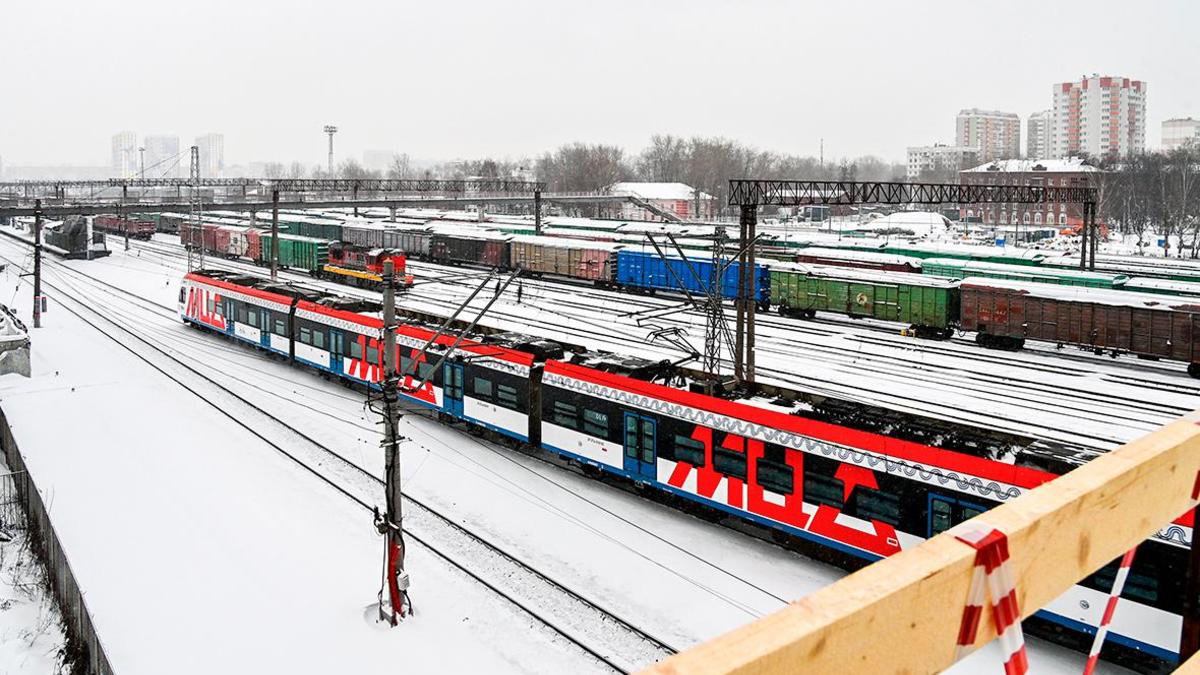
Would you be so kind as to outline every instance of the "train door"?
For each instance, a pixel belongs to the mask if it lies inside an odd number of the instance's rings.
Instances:
[[[652,418],[627,411],[624,415],[624,461],[623,465],[625,470],[634,476],[649,479],[657,479],[656,421]]]
[[[928,515],[926,536],[930,538],[984,512],[985,507],[960,499],[932,492],[928,496]]]
[[[345,346],[345,333],[340,330],[331,328],[329,332],[330,336],[329,349],[330,347],[330,369],[335,373],[340,375],[346,372],[343,368],[343,362]]]
[[[443,367],[443,408],[445,412],[460,418],[464,415],[464,405],[463,401],[464,391],[464,370],[462,364],[452,363],[445,363]]]

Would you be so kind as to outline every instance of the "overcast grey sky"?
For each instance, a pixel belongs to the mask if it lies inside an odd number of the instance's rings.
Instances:
[[[118,130],[180,134],[184,148],[198,132],[224,132],[227,163],[300,159],[312,165],[324,161],[323,124],[338,124],[338,156],[360,156],[364,149],[398,150],[420,158],[532,155],[573,140],[615,143],[635,153],[653,133],[722,135],[771,150],[815,155],[824,136],[827,158],[871,154],[902,161],[906,145],[952,141],[955,113],[966,106],[1028,113],[1051,106],[1051,84],[1094,72],[1148,81],[1148,145],[1157,147],[1162,119],[1200,114],[1200,2],[1193,0],[1134,2],[1128,0],[868,1],[789,2],[762,0],[443,1],[351,0],[202,0],[186,3],[151,0],[7,0],[0,25],[0,53],[5,64],[0,112],[0,156],[6,164],[108,163],[110,136]]]

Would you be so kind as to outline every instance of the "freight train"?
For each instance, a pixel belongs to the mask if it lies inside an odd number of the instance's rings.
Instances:
[[[812,419],[792,408],[716,398],[689,391],[667,364],[588,353],[570,354],[553,342],[511,336],[469,337],[452,349],[453,337],[442,335],[424,352],[436,329],[419,323],[402,323],[397,329],[397,362],[403,376],[402,394],[410,403],[517,445],[530,446],[582,467],[587,475],[632,483],[646,494],[706,515],[732,516],[763,528],[782,542],[851,568],[909,548],[1049,480],[1086,460],[1072,452],[1018,450],[957,452]],[[182,281],[178,302],[182,322],[354,385],[377,388],[383,376],[382,308],[376,303],[227,271],[190,272]],[[1105,653],[1150,670],[1177,661],[1186,564],[1193,527],[1190,514],[1170,523],[1140,547],[1110,631]],[[1082,641],[1097,630],[1117,568],[1115,560],[1043,608],[1026,626],[1042,635]]]
[[[112,215],[96,215],[93,220],[93,229],[123,236],[127,235],[132,239],[149,240],[156,231],[156,223],[152,220],[140,218],[129,218]]]

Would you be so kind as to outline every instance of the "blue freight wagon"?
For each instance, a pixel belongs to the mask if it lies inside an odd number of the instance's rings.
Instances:
[[[615,279],[616,284],[628,288],[650,291],[661,290],[680,292],[680,281],[688,292],[697,295],[707,295],[713,276],[713,264],[710,259],[669,257],[665,260],[656,253],[622,249],[618,251]],[[769,308],[769,271],[763,265],[755,265],[753,277],[753,295],[760,308]],[[740,263],[734,262],[727,265],[721,279],[717,280],[723,297],[730,299],[736,298]]]

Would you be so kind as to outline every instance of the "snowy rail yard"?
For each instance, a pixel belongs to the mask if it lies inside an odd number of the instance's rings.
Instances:
[[[417,544],[412,550],[416,617],[399,632],[383,631],[364,610],[377,592],[379,539],[359,501],[380,503],[382,462],[376,423],[357,393],[236,346],[193,332],[179,322],[176,306],[182,264],[168,244],[155,243],[97,261],[49,262],[44,273],[51,304],[33,351],[34,379],[0,383],[0,396],[31,469],[54,495],[54,514],[84,582],[110,657],[120,672],[157,672],[174,651],[190,653],[189,672],[267,670],[386,672],[398,650],[417,669],[564,672],[635,668],[663,655],[639,630],[672,649],[684,648],[772,611],[829,583],[845,573],[730,528],[719,527],[538,459],[453,430],[417,414],[404,417],[405,493],[475,533],[473,541],[430,514],[412,510],[407,525],[471,572]],[[1034,640],[1032,659],[1048,672],[1077,672],[1084,657]],[[580,595],[597,615],[589,620],[578,604],[532,574],[516,579],[498,563],[496,549]],[[18,291],[17,270],[29,261],[26,247],[0,239],[0,255],[10,263],[4,279]],[[957,672],[972,672],[1000,656],[990,647],[961,664]],[[556,630],[467,574],[477,574],[556,626]],[[629,623],[629,637],[607,635],[612,616]],[[462,294],[456,285],[429,284],[422,293]],[[71,425],[56,424],[53,410],[73,410]],[[510,300],[500,315],[522,316],[523,307]],[[526,297],[553,289],[526,280]],[[20,291],[12,304],[27,312],[28,294]],[[617,313],[612,310],[583,319],[604,323]],[[471,641],[470,651],[447,649],[454,640]],[[616,660],[607,665],[587,651],[588,647]],[[1188,382],[1169,369],[1162,382]],[[858,335],[882,335],[855,327]]]

